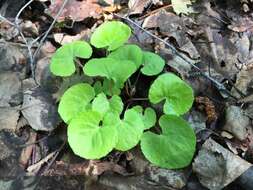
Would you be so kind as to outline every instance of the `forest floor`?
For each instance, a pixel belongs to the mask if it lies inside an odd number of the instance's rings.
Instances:
[[[217,190],[221,189],[230,190],[240,189],[245,190],[253,189],[253,174],[252,170],[253,156],[253,130],[252,126],[253,110],[253,5],[252,0],[199,0],[191,4],[191,0],[103,0],[33,0],[2,0],[0,4],[0,190],[60,189],[121,190],[167,190],[181,189],[186,190]],[[145,159],[140,150],[139,146],[127,152],[112,151],[109,155],[100,160],[86,160],[75,155],[66,141],[66,126],[60,119],[57,112],[58,101],[65,90],[72,85],[84,81],[83,77],[76,75],[63,79],[53,76],[49,70],[50,60],[53,54],[61,45],[77,40],[89,40],[93,31],[106,20],[120,20],[131,26],[133,34],[128,42],[136,44],[142,48],[159,54],[166,62],[165,70],[174,72],[192,86],[195,96],[194,106],[184,117],[192,125],[197,137],[197,148],[191,165],[186,168],[178,170],[163,169],[152,165]],[[153,78],[140,76],[139,83],[135,88],[144,93],[136,94],[135,98],[147,97],[146,87]]]

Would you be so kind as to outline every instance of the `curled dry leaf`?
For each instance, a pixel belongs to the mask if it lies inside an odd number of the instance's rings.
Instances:
[[[193,166],[193,170],[197,175],[199,179],[201,184],[209,189],[213,190],[222,189],[233,181],[242,174],[248,169],[252,166],[252,164],[244,160],[238,156],[232,153],[210,138],[203,144],[203,145],[197,156],[194,161]]]
[[[102,9],[98,3],[98,1],[96,0],[89,0],[81,1],[73,0],[69,0],[64,9],[61,15],[61,16],[58,17],[57,21],[63,21],[66,19],[64,18],[69,18],[75,21],[81,21],[85,19],[86,18],[91,17],[98,18],[102,12]],[[49,14],[53,17],[55,17],[59,11],[64,1],[65,0],[55,0],[51,5],[49,8]]]
[[[55,41],[61,44],[62,45],[64,44],[73,42],[78,40],[82,40],[84,39],[85,41],[89,41],[90,36],[91,32],[90,29],[89,29],[81,31],[79,34],[72,36],[73,35],[69,35],[62,33],[57,33],[53,34]]]

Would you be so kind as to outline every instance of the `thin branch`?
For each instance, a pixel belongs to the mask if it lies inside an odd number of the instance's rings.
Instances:
[[[65,0],[62,5],[54,19],[47,31],[29,43],[25,37],[20,27],[19,22],[19,18],[22,13],[34,0],[31,0],[28,2],[20,9],[15,18],[15,23],[13,23],[1,15],[0,16],[0,20],[6,21],[8,23],[13,26],[18,30],[20,35],[26,46],[28,50],[30,67],[31,67],[32,77],[35,81],[37,83],[35,79],[35,71],[36,67],[34,62],[35,62],[36,57],[40,50],[43,44],[46,39],[57,21],[58,18],[61,14],[64,8],[68,1],[69,0]],[[32,53],[32,49],[33,45],[41,38],[42,38],[37,48],[34,53]]]
[[[0,14],[0,21],[4,21],[13,26],[15,26],[15,24],[10,21],[6,18],[4,17]]]
[[[64,1],[60,9],[54,19],[50,26],[42,38],[38,47],[35,52],[33,56],[33,60],[35,60],[37,55],[39,52],[44,42],[49,34],[53,28],[55,24],[56,23],[58,18],[61,14],[65,7],[68,2],[68,0],[64,0]]]
[[[182,55],[179,53],[175,47],[166,41],[160,38],[149,31],[145,29],[141,26],[132,20],[128,17],[121,16],[117,14],[114,14],[115,16],[124,20],[130,23],[139,29],[140,29],[155,39],[160,41],[163,43],[172,50],[172,53],[176,55],[180,58],[185,62],[190,65],[198,71],[199,71],[201,75],[211,81],[217,88],[219,90],[223,92],[227,95],[231,97],[236,100],[238,99],[228,90],[226,88],[223,84],[217,81],[213,78],[211,77],[207,74],[202,71],[199,67],[192,63],[188,60]]]
[[[26,8],[27,7],[34,1],[32,0],[31,0],[28,2],[20,9],[15,18],[15,23],[17,27],[19,25],[18,21],[19,23],[19,18],[22,13]]]
[[[29,56],[29,61],[31,69],[32,74],[32,78],[35,79],[35,73],[33,61],[32,51],[31,48],[32,44],[29,44],[24,35],[19,25],[19,18],[22,13],[25,9],[26,8],[34,1],[32,0],[31,0],[28,2],[20,9],[15,18],[15,23],[14,23],[17,30],[19,31],[20,35],[27,47]]]

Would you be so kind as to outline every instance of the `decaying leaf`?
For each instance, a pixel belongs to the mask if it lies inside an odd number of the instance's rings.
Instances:
[[[237,156],[232,153],[210,138],[203,144],[202,148],[199,152],[193,164],[193,169],[196,173],[202,185],[212,190],[222,189],[226,186],[232,182],[243,173],[253,165]]]
[[[73,0],[69,0],[64,9],[62,14],[58,18],[57,20],[59,21],[63,21],[66,19],[64,18],[69,18],[73,20],[74,21],[81,21],[85,19],[86,18],[91,17],[98,18],[102,12],[102,9],[98,3],[98,1],[96,0],[87,0],[83,1]],[[55,0],[53,2],[49,8],[49,14],[54,17],[56,16],[64,1],[65,0]]]
[[[171,0],[172,5],[174,10],[177,14],[184,13],[186,14],[194,12],[192,11],[194,10],[190,7],[188,6],[192,4],[191,0]]]
[[[155,14],[151,15],[145,19],[142,26],[145,28],[159,28],[161,33],[169,38],[171,38],[175,39],[175,46],[176,46],[183,52],[187,54],[188,54],[191,59],[195,60],[199,59],[200,56],[198,51],[191,41],[191,40],[188,34],[189,29],[188,29],[187,25],[192,25],[193,21],[192,20],[180,17],[173,13],[170,13],[163,10],[161,10]]]

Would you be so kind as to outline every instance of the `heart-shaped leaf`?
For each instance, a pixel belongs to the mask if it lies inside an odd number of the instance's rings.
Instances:
[[[113,58],[119,60],[128,60],[134,62],[136,66],[136,68],[139,68],[142,63],[143,54],[141,49],[136,45],[125,45],[123,46],[122,46],[117,49],[110,54],[109,55],[108,57]]]
[[[158,166],[170,169],[176,169],[185,167],[190,164],[193,157],[195,151],[196,141],[196,137],[193,130],[186,121],[179,117],[174,115],[164,115],[160,118],[159,123],[162,129],[162,134],[159,135],[151,132],[145,132],[141,139],[141,148],[144,155],[150,162]]]
[[[115,148],[118,150],[122,151],[126,151],[136,146],[139,142],[143,133],[144,127],[144,125],[140,116],[140,114],[133,109],[131,109],[126,111],[124,116],[124,120],[121,121],[120,126],[119,124],[117,128],[118,132],[118,141]]]
[[[76,69],[74,61],[75,57],[84,58],[89,58],[92,54],[92,49],[88,43],[84,41],[77,41],[64,45],[58,49],[57,50],[53,56],[51,60],[50,69],[53,74],[59,76],[68,76],[72,75],[75,71]]]
[[[113,111],[117,113],[118,113],[119,116],[123,110],[123,106],[124,106],[122,101],[120,97],[116,95],[113,95],[109,101],[111,111]]]
[[[144,75],[151,76],[159,74],[163,70],[165,63],[165,61],[158,55],[154,53],[145,51],[143,53],[143,65],[144,65],[141,71]]]
[[[97,97],[93,100],[92,105],[92,110],[101,113],[102,117],[103,116],[107,113],[110,112],[118,113],[116,114],[120,115],[123,109],[123,103],[120,97],[116,95],[113,96],[109,99],[107,99],[106,95],[103,93],[101,93],[96,96]]]
[[[58,106],[58,111],[61,117],[64,121],[65,123],[69,123],[71,119],[72,119],[79,113],[87,109],[86,108],[86,107],[95,96],[95,94],[94,90],[89,84],[81,83],[79,84],[77,84],[69,88],[63,95],[60,101],[59,108]]]
[[[143,108],[140,106],[135,106],[131,109],[133,109],[139,113],[141,114],[139,115],[141,115],[144,126],[144,130],[145,130],[149,129],[155,125],[156,121],[156,113],[153,109],[149,107],[145,109],[144,114],[143,112]]]
[[[99,76],[108,78],[113,80],[118,88],[122,88],[123,87],[126,80],[136,71],[136,67],[134,63],[130,61],[126,60],[118,60],[110,58],[101,58],[99,59],[92,59],[87,62],[84,67],[83,70],[85,74],[92,77]]]
[[[161,75],[153,82],[153,83],[150,88],[149,93],[149,99],[152,103],[156,104],[160,102],[165,99],[166,101],[164,107],[164,113],[169,114],[181,115],[185,113],[190,109],[192,105],[194,100],[193,91],[191,87],[177,76],[171,73],[166,73]]]
[[[93,101],[92,104],[92,110],[97,112],[101,113],[102,116],[104,116],[107,111],[108,113],[108,111],[110,108],[110,104],[105,94],[104,93],[100,93],[100,95],[99,93]]]
[[[86,111],[80,114],[71,121],[67,129],[68,139],[70,146],[76,155],[80,156],[87,159],[99,159],[107,155],[114,147],[117,142],[117,129],[119,122],[117,123],[119,119],[117,114],[110,113],[106,114],[104,118],[102,118],[101,114],[97,112],[89,110],[91,111]],[[99,125],[101,121],[104,122],[102,126]]]
[[[91,44],[97,48],[107,48],[107,46],[109,51],[110,51],[114,50],[123,45],[127,41],[131,34],[131,29],[125,24],[121,22],[117,21],[109,21],[100,25],[91,36]]]

